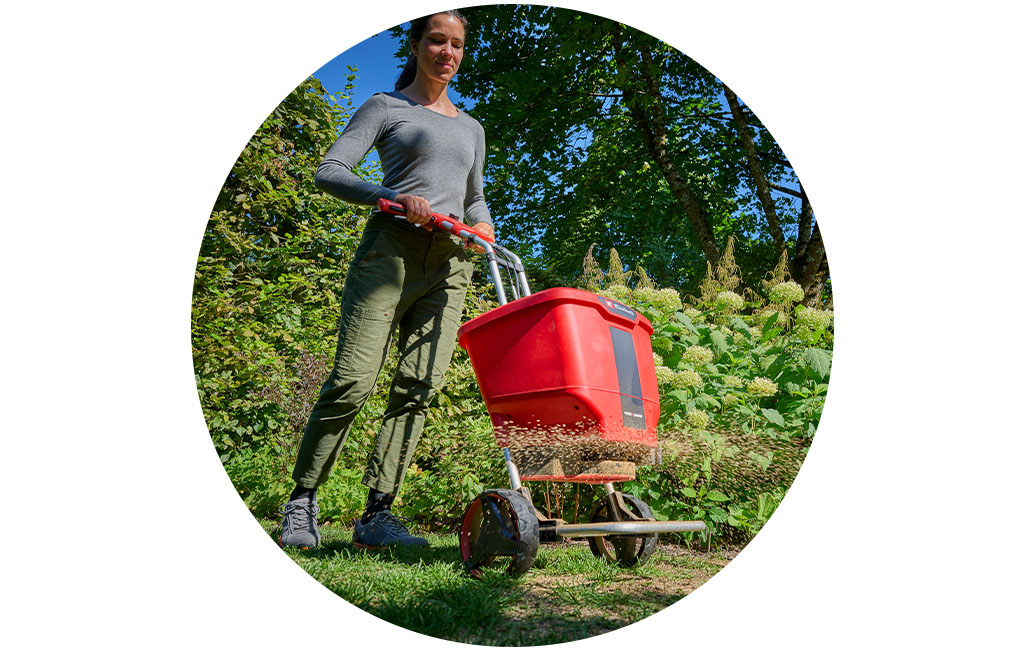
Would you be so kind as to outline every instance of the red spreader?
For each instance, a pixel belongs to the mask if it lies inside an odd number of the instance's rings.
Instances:
[[[539,543],[566,537],[587,538],[593,554],[624,566],[640,565],[654,553],[659,533],[705,531],[704,521],[656,521],[649,506],[637,497],[615,489],[614,482],[634,480],[637,465],[657,463],[657,430],[660,408],[651,341],[652,327],[648,320],[631,308],[606,297],[571,288],[548,289],[531,295],[524,267],[516,255],[454,217],[434,214],[428,226],[439,227],[484,249],[500,307],[465,323],[459,332],[459,344],[467,350],[504,457],[512,489],[487,489],[468,504],[460,529],[460,548],[465,568],[474,576],[501,558],[508,560],[507,573],[519,576],[533,566]],[[534,505],[523,480],[563,481],[604,485],[587,523],[572,523],[544,516]],[[381,211],[404,216],[405,206],[381,199],[377,206]],[[506,298],[502,270],[510,276],[511,301]]]
[[[554,288],[513,301],[470,321],[460,329],[459,344],[468,351],[500,445],[511,449],[519,467],[522,480],[546,480],[597,483],[635,479],[632,465],[653,459],[660,408],[650,338],[653,330],[648,320],[630,307],[602,296],[571,288]]]

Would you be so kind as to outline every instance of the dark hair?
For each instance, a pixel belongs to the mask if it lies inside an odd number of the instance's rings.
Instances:
[[[468,30],[469,22],[467,18],[457,10],[449,10],[428,15],[412,20],[409,32],[410,43],[420,41],[429,22],[432,17],[443,14],[453,17],[460,21],[464,30]],[[415,77],[417,64],[416,58],[411,52],[408,57],[404,68],[396,81],[394,90],[397,91],[411,84]]]

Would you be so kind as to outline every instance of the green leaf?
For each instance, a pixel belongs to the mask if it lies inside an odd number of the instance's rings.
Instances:
[[[725,502],[730,500],[730,497],[718,490],[710,490],[707,496],[709,500],[717,502]]]
[[[708,406],[716,409],[721,408],[721,402],[712,396],[705,393],[703,393],[697,397],[697,403],[703,406]]]
[[[682,490],[683,495],[689,498],[697,498],[697,492],[693,488],[687,487]]]
[[[691,332],[696,335],[699,335],[699,331],[693,323],[691,319],[685,314],[681,312],[675,312],[675,318],[684,326]]]
[[[682,347],[678,345],[674,345],[671,352],[662,358],[666,366],[675,369],[682,357],[683,352]]]
[[[667,396],[675,399],[682,403],[686,403],[689,399],[689,395],[687,391],[683,389],[678,389],[670,392]]]
[[[752,337],[752,333],[749,327],[746,322],[735,316],[730,322],[730,326],[734,329],[743,333],[748,339]]]
[[[811,348],[805,351],[805,360],[808,366],[823,379],[827,378],[829,375],[832,361],[831,356],[827,351],[816,348]]]
[[[727,338],[720,330],[711,330],[710,337],[711,341],[715,347],[721,353],[726,353],[729,348]]]
[[[784,331],[780,328],[771,328],[764,331],[761,338],[762,342],[767,342],[773,340]]]
[[[761,409],[762,414],[771,422],[781,427],[785,426],[785,422],[782,415],[776,409],[762,408]]]
[[[761,358],[758,364],[759,368],[767,373],[772,366],[779,358],[778,356],[771,355],[773,356],[766,356]]]
[[[764,472],[770,466],[774,457],[774,452],[769,450],[766,456],[753,451],[748,452],[747,456],[759,466]]]

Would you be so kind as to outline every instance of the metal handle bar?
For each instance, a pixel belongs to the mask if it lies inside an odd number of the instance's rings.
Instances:
[[[494,238],[477,231],[459,220],[452,215],[448,216],[437,213],[431,213],[430,221],[422,225],[430,230],[432,226],[441,226],[453,234],[468,239],[474,235],[490,243],[494,243]],[[406,207],[399,203],[382,198],[377,201],[377,208],[383,212],[401,216],[405,216],[407,212]],[[468,236],[462,233],[468,233]]]
[[[431,213],[431,220],[423,226],[430,230],[434,227],[440,227],[461,238],[479,246],[484,250],[500,306],[508,303],[500,268],[505,268],[515,273],[515,280],[510,285],[516,298],[531,294],[524,268],[519,257],[507,249],[495,243],[494,239],[468,226],[453,215],[445,216],[438,213]],[[382,198],[375,204],[380,211],[402,217],[406,215],[405,205]]]

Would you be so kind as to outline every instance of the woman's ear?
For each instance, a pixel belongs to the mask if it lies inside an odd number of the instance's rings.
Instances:
[[[415,41],[410,41],[410,48],[412,56],[418,58],[418,43]]]

